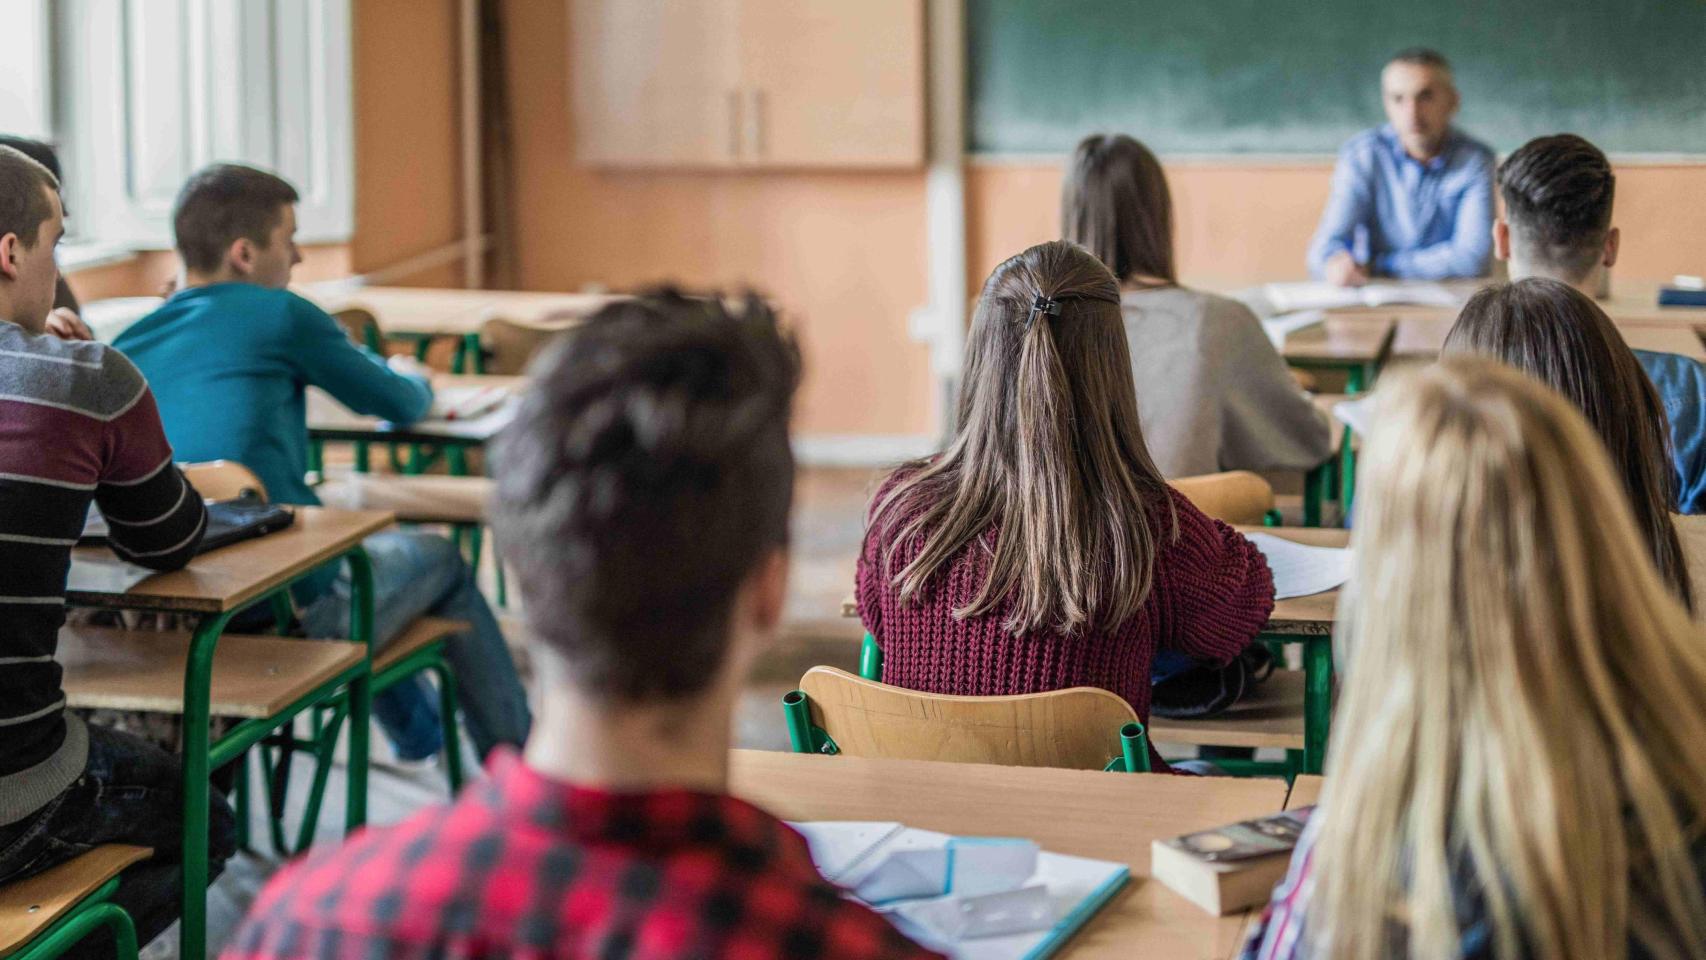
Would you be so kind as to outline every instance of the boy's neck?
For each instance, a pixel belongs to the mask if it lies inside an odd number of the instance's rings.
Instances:
[[[1568,285],[1592,299],[1599,299],[1603,267],[1591,268],[1585,276],[1573,277],[1568,275],[1563,271],[1542,263],[1524,261],[1514,256],[1510,261],[1509,274],[1513,281],[1530,278],[1539,278],[1555,280]]]
[[[540,707],[524,752],[527,764],[546,776],[574,785],[616,792],[643,792],[670,789],[684,789],[709,793],[727,793],[731,718],[734,696],[720,685],[697,699],[673,703],[635,706],[605,703],[592,699],[568,683],[542,684]]]

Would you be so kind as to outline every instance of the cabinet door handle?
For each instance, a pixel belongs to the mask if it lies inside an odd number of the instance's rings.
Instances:
[[[751,102],[750,107],[751,117],[750,121],[751,149],[754,160],[763,158],[766,152],[766,93],[761,89],[753,89],[750,93]]]
[[[726,100],[728,115],[728,151],[731,158],[738,159],[741,153],[740,145],[742,138],[742,104],[739,90],[730,88],[726,94]]]

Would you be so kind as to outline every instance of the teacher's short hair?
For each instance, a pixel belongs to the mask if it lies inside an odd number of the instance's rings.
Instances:
[[[1452,69],[1450,62],[1443,54],[1432,48],[1418,46],[1402,49],[1387,61],[1387,65],[1398,63],[1429,67],[1450,73]]]

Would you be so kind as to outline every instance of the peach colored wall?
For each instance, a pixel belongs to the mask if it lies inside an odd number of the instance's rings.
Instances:
[[[598,172],[577,166],[572,158],[568,89],[566,4],[560,0],[506,0],[505,17],[514,162],[511,180],[516,201],[516,259],[521,287],[570,291],[591,284],[622,290],[666,279],[701,286],[755,285],[789,313],[802,337],[806,368],[796,423],[799,433],[925,434],[932,429],[927,348],[907,336],[907,315],[927,301],[923,173],[725,173]]]
[[[1174,200],[1178,265],[1183,280],[1205,286],[1221,288],[1302,277],[1304,252],[1328,193],[1331,163],[1252,165],[1225,163],[1166,164]],[[1624,236],[1617,277],[1658,281],[1679,273],[1699,273],[1706,265],[1706,211],[1706,165],[1626,165],[1618,167],[1617,221]],[[1032,162],[973,162],[968,173],[968,261],[973,289],[997,262],[1029,245],[1057,236],[1061,163],[1041,160]]]
[[[80,300],[85,302],[112,297],[155,295],[177,273],[178,263],[175,253],[168,251],[143,251],[134,258],[117,263],[74,272],[68,275],[68,281]],[[303,262],[295,269],[294,278],[297,282],[311,282],[348,276],[351,272],[349,247],[345,243],[302,246]]]

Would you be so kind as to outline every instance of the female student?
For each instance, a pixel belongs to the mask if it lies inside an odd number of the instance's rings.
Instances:
[[[1446,338],[1443,355],[1478,354],[1504,362],[1554,389],[1579,410],[1602,441],[1631,506],[1635,524],[1659,573],[1687,606],[1694,606],[1687,565],[1672,517],[1675,501],[1675,476],[1668,447],[1668,425],[1656,390],[1611,320],[1594,301],[1567,284],[1550,279],[1532,278],[1484,289],[1471,298]]]
[[[1364,450],[1352,581],[1340,610],[1345,675],[1321,802],[1246,953],[1245,958],[1677,958],[1706,956],[1706,839],[1706,647],[1678,599],[1657,574],[1602,443],[1571,403],[1532,379],[1485,358],[1457,356],[1382,389],[1379,421]]]
[[[1252,312],[1238,301],[1180,287],[1174,269],[1171,199],[1162,166],[1148,149],[1130,137],[1095,135],[1079,143],[1063,186],[1062,235],[1084,246],[1107,265],[1121,284],[1124,318],[1143,429],[1155,461],[1163,476],[1176,477],[1230,470],[1304,470],[1318,465],[1330,455],[1330,428],[1325,417],[1302,392]]]
[[[1230,528],[1205,516],[1165,484],[1147,449],[1132,384],[1117,283],[1102,263],[1078,246],[1059,241],[1034,247],[998,266],[984,286],[974,317],[959,408],[959,432],[944,454],[904,465],[888,478],[875,497],[857,573],[859,614],[883,650],[885,682],[924,691],[969,695],[1020,694],[1088,684],[1120,694],[1148,721],[1151,662],[1158,650],[1174,650],[1199,661],[1224,665],[1246,648],[1273,608],[1273,579],[1259,550]]]

